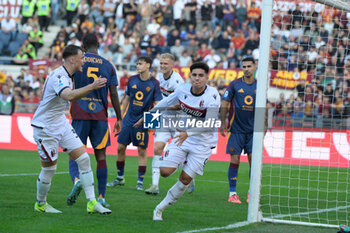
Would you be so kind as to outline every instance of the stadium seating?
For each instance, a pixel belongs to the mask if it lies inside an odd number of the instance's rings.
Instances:
[[[22,45],[27,38],[28,38],[28,34],[23,32],[18,32],[20,33],[17,33],[16,39],[13,41],[15,41]]]
[[[10,34],[6,34],[2,33],[0,35],[0,40],[3,44],[3,45],[5,49],[8,45],[9,47],[9,45],[11,38]]]
[[[9,43],[8,49],[10,54],[8,54],[12,57],[16,55],[18,51],[18,49],[22,46],[20,45],[24,44],[17,41],[13,41]]]

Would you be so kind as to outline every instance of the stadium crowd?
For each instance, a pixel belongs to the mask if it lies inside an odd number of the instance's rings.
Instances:
[[[87,32],[94,32],[98,35],[100,42],[99,54],[114,63],[118,70],[123,70],[123,75],[120,79],[120,93],[125,89],[129,72],[134,71],[137,57],[145,54],[153,58],[153,74],[157,74],[160,54],[166,52],[174,54],[176,58],[175,66],[186,67],[197,61],[204,61],[212,68],[232,69],[240,67],[239,60],[248,55],[259,58],[259,37],[261,18],[261,8],[252,1],[248,5],[245,0],[225,1],[217,0],[214,5],[211,0],[205,0],[198,4],[196,0],[166,0],[154,3],[144,0],[140,3],[133,0],[68,0],[66,7],[66,26],[62,26],[54,41],[50,42],[44,40],[45,31],[50,30],[50,23],[55,24],[58,18],[59,1],[38,0],[35,7],[35,0],[25,0],[23,4],[21,23],[7,17],[1,21],[1,36],[9,35],[10,41],[16,40],[19,35],[28,34],[16,53],[13,62],[17,64],[27,64],[29,58],[35,59],[38,50],[46,43],[51,43],[50,52],[44,57],[53,62],[61,60],[63,48],[70,44],[81,45],[81,40]],[[296,9],[287,11],[278,10],[274,12],[271,47],[271,70],[302,72],[312,73],[312,80],[301,80],[292,95],[286,97],[281,88],[280,99],[269,102],[268,106],[273,109],[276,117],[275,125],[304,126],[302,119],[309,118],[314,127],[313,119],[347,119],[350,114],[350,15],[339,10],[327,9],[318,13],[313,9],[302,12],[301,5],[296,4]],[[1,106],[0,112],[4,114],[15,112],[34,112],[36,104],[39,102],[41,90],[45,77],[40,72],[34,74],[23,68],[19,77],[13,77],[9,74],[0,80],[2,86],[0,96]],[[223,77],[216,80],[210,80],[210,85],[215,86],[222,95],[228,84]],[[50,9],[49,13],[40,11],[40,4],[47,4]],[[10,108],[2,107],[7,106],[11,95],[16,107]]]

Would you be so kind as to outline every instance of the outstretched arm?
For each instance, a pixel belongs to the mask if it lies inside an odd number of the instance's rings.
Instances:
[[[106,85],[107,79],[105,78],[101,78],[101,75],[100,77],[93,82],[93,83],[78,89],[75,89],[73,90],[69,88],[65,88],[60,94],[60,97],[66,100],[70,101],[74,101],[79,99],[85,96],[94,90],[100,89]]]

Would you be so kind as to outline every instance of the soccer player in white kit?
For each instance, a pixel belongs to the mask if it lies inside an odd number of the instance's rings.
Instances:
[[[82,88],[73,90],[72,75],[76,72],[82,72],[82,66],[84,63],[84,54],[80,47],[73,45],[68,45],[63,52],[64,65],[51,72],[45,81],[42,94],[42,98],[38,108],[35,113],[31,124],[33,127],[33,136],[38,146],[38,151],[42,168],[37,183],[37,200],[34,206],[34,210],[39,212],[54,213],[62,213],[47,203],[46,199],[51,185],[52,178],[56,170],[58,155],[58,148],[59,146],[73,159],[77,162],[79,168],[80,178],[87,200],[87,213],[93,213],[110,214],[111,210],[104,208],[101,204],[96,201],[94,190],[94,183],[93,174],[91,169],[89,156],[86,152],[83,144],[66,118],[65,114],[69,106],[69,101],[73,101],[82,98],[92,91],[104,87],[108,79],[99,77],[93,83]]]
[[[160,172],[163,177],[167,177],[176,171],[186,158],[187,162],[184,166],[178,181],[168,192],[166,196],[156,207],[153,213],[153,220],[158,221],[162,221],[162,212],[168,207],[174,203],[182,196],[193,178],[197,175],[203,175],[203,168],[211,155],[212,149],[216,146],[218,138],[218,127],[200,127],[202,128],[191,127],[183,129],[176,128],[177,132],[167,149],[160,164]],[[181,110],[181,114],[184,115],[183,122],[187,119],[199,121],[217,120],[220,106],[220,96],[216,89],[207,85],[209,68],[208,65],[202,62],[198,62],[191,65],[190,70],[190,74],[191,84],[184,84],[177,88],[174,93],[170,95],[165,99],[161,100],[151,111],[171,106],[176,104],[180,104]],[[135,125],[135,127],[143,123],[142,117]]]
[[[173,70],[175,58],[172,54],[168,53],[163,53],[160,58],[160,73],[158,77],[160,83],[160,87],[163,99],[167,97],[174,92],[177,87],[184,83],[184,81],[180,74]],[[154,144],[154,154],[152,162],[152,184],[150,188],[145,190],[145,194],[151,194],[155,195],[159,194],[160,162],[164,148],[169,139],[174,136],[176,130],[168,128],[164,129],[155,131]]]

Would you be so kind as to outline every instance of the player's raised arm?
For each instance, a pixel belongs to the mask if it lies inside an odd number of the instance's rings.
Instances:
[[[61,92],[60,97],[66,100],[70,101],[74,101],[79,99],[85,96],[94,90],[100,89],[106,85],[107,80],[108,79],[99,77],[99,78],[94,81],[93,83],[81,88],[73,90],[69,88],[66,88]]]
[[[161,109],[165,109],[170,106],[174,105],[178,103],[178,99],[177,92],[176,90],[175,92],[171,94],[166,98],[164,98],[160,101],[155,101],[155,106],[150,110],[148,111],[152,112],[156,112],[156,111]],[[137,128],[141,125],[143,124],[143,117],[141,117],[134,125],[135,128]]]

